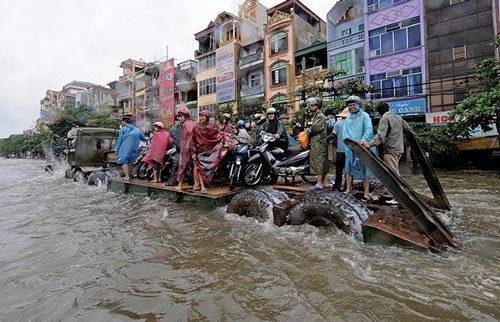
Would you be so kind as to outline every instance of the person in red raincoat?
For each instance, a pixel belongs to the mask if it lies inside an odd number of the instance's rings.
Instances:
[[[180,149],[179,154],[180,156],[179,161],[179,165],[177,175],[177,180],[178,182],[177,189],[182,189],[182,185],[185,171],[191,159],[192,135],[193,129],[195,125],[195,122],[189,119],[190,115],[189,110],[185,105],[179,108],[177,114],[178,120],[181,126],[180,142],[179,143]]]
[[[199,122],[194,126],[193,133],[192,147],[191,149],[194,162],[194,177],[195,183],[194,190],[200,190],[201,193],[207,193],[207,187],[211,182],[216,169],[220,162],[221,158],[221,150],[223,146],[223,141],[224,137],[215,124],[209,121],[210,117],[209,111],[203,109],[199,114]]]
[[[172,138],[169,133],[164,130],[164,124],[161,122],[155,122],[153,125],[154,132],[150,147],[142,162],[148,163],[148,169],[153,169],[153,178],[150,182],[161,182],[159,173],[162,166],[164,162],[166,150],[174,144],[174,140]]]
[[[232,135],[233,133],[233,125],[231,121],[231,117],[229,113],[224,113],[222,116],[222,118],[221,131],[229,135]]]

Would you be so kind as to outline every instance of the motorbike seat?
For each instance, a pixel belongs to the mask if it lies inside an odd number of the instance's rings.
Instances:
[[[287,150],[287,154],[288,158],[292,157],[299,154],[304,151],[301,147],[288,147]]]

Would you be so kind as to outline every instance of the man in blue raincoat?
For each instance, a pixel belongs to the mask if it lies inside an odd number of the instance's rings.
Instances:
[[[130,180],[130,165],[136,160],[140,141],[147,142],[147,139],[140,129],[130,123],[132,119],[128,116],[123,116],[121,123],[121,129],[120,129],[115,147],[115,149],[117,156],[117,164],[122,166],[124,174],[123,180],[128,181]]]
[[[354,141],[364,141],[369,142],[374,136],[372,123],[368,114],[363,111],[361,100],[358,96],[350,96],[347,100],[347,106],[349,110],[349,115],[346,119],[343,128],[344,139],[348,138]],[[352,194],[354,180],[363,180],[364,195],[362,200],[366,202],[370,202],[369,179],[370,173],[366,166],[355,156],[351,149],[345,146],[345,155],[346,159],[345,163],[346,181],[346,194]]]

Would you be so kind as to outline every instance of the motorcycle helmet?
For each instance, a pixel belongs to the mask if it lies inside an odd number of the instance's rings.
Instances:
[[[360,97],[359,96],[351,95],[353,96],[349,96],[346,101],[347,104],[354,103],[359,104],[357,105],[362,106],[362,102]]]
[[[276,114],[277,111],[276,108],[273,107],[269,107],[266,112],[266,114]]]
[[[188,117],[189,117],[190,113],[188,108],[186,106],[182,106],[178,109],[177,114],[177,115],[182,114]]]
[[[229,113],[226,113],[222,114],[222,117],[224,117],[228,119],[230,119],[230,114]]]
[[[199,115],[205,116],[207,119],[210,118],[210,112],[207,110],[201,110],[199,113]]]
[[[321,106],[321,100],[319,98],[315,97],[310,97],[312,98],[309,98],[305,101],[307,102],[309,106],[315,105],[316,107],[317,105],[319,109]]]
[[[237,127],[241,129],[244,128],[245,128],[245,121],[243,120],[238,120],[237,125]]]
[[[164,128],[164,123],[159,121],[157,122],[156,122],[152,125],[162,129]]]

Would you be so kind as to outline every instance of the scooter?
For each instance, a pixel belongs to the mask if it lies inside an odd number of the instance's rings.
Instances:
[[[148,164],[142,161],[142,160],[147,153],[147,148],[142,153],[140,157],[133,167],[132,176],[141,179],[153,179],[153,170],[148,168]],[[165,160],[160,170],[160,177],[162,181],[167,180],[170,176],[173,167],[175,155],[177,152],[175,145],[166,151],[165,156]]]
[[[232,190],[237,182],[240,182],[242,179],[243,170],[249,158],[249,147],[247,143],[243,143],[234,138],[234,145],[228,150],[227,161],[228,175],[229,185],[229,189]]]
[[[272,144],[276,140],[273,134],[268,133],[261,134],[263,143],[257,147],[253,154],[248,161],[244,171],[244,183],[248,186],[253,187],[260,183],[265,184],[275,184],[279,177],[284,177],[286,183],[291,178],[294,184],[295,178],[298,174],[307,183],[315,184],[317,180],[316,176],[311,175],[309,169],[309,160],[310,150],[304,150],[299,147],[289,147],[287,151]]]

